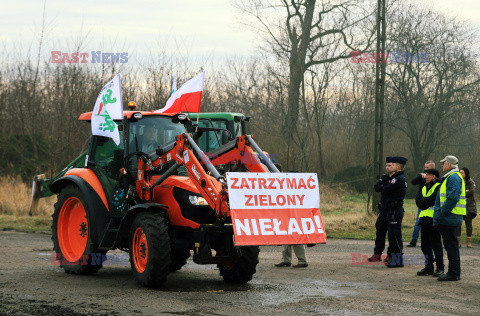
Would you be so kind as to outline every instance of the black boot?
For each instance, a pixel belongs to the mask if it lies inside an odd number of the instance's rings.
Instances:
[[[442,275],[436,280],[441,281],[456,281],[461,280],[460,276],[456,276],[445,274]]]
[[[417,272],[417,275],[420,276],[432,275],[434,274],[434,270],[433,266],[431,267],[427,267],[427,266],[421,270]]]
[[[397,268],[404,267],[403,260],[403,256],[399,257],[392,258],[394,257],[389,257],[389,258],[386,265],[389,268]]]
[[[406,246],[409,247],[416,247],[417,241],[412,239],[408,245]]]

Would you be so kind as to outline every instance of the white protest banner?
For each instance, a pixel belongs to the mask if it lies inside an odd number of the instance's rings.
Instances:
[[[228,172],[227,179],[230,205],[236,245],[276,245],[326,243],[326,236],[319,208],[320,202],[318,179],[316,173],[236,173]]]
[[[116,144],[120,145],[120,137],[117,125],[113,120],[119,120],[123,119],[123,113],[121,83],[120,74],[118,74],[102,88],[98,96],[92,113],[91,124],[92,135],[106,136],[113,139]]]

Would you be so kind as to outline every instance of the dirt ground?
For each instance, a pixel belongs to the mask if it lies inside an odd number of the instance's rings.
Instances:
[[[252,314],[279,315],[296,314],[305,315],[414,314],[445,314],[478,315],[480,308],[480,245],[475,244],[473,249],[461,248],[462,280],[457,282],[439,282],[430,276],[418,277],[415,272],[422,268],[416,259],[421,253],[419,248],[405,248],[405,253],[411,256],[410,265],[403,268],[392,269],[382,266],[352,264],[352,252],[368,256],[373,250],[373,241],[329,239],[327,244],[306,249],[310,267],[304,269],[276,268],[273,264],[280,261],[282,246],[261,247],[260,262],[253,280],[246,285],[236,286],[224,284],[215,265],[198,266],[190,260],[182,270],[170,274],[164,288],[155,290],[140,287],[133,279],[125,252],[113,252],[112,262],[93,276],[79,276],[66,274],[58,266],[52,265],[52,243],[48,234],[0,231],[0,315],[159,315],[241,315]]]

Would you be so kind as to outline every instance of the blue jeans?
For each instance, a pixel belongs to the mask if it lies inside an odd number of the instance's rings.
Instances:
[[[417,216],[413,231],[412,236],[412,240],[417,241],[419,237],[420,229],[420,227],[418,225],[419,219],[419,215],[421,211],[422,210],[418,209]]]

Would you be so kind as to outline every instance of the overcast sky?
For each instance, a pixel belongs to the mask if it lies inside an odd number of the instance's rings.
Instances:
[[[131,57],[144,54],[148,50],[153,50],[160,46],[165,47],[175,39],[184,48],[189,49],[189,54],[212,60],[222,60],[227,57],[253,54],[256,46],[256,33],[238,24],[238,14],[229,0],[164,0],[160,1],[148,0],[129,1],[125,0],[83,0],[79,1],[47,0],[46,9],[46,19],[49,29],[46,46],[50,50],[69,50],[72,46],[71,41],[80,34],[89,34],[84,47],[85,53],[94,50],[110,50],[127,51]],[[43,0],[0,0],[0,42],[8,47],[13,43],[28,47],[39,33],[42,20]],[[480,0],[437,0],[432,2],[439,11],[468,20],[480,29]],[[170,48],[175,47],[172,43]]]

